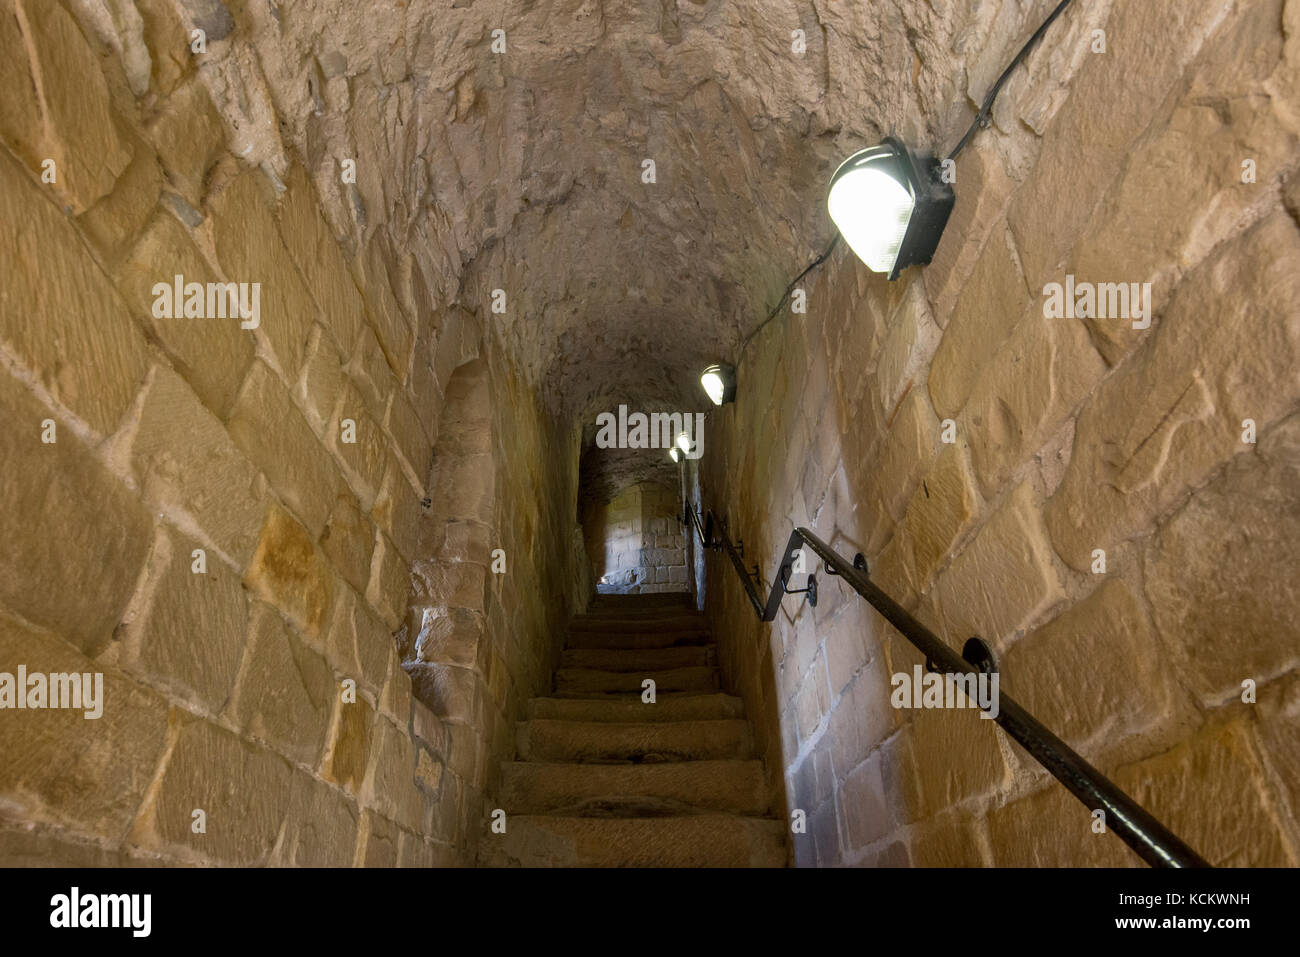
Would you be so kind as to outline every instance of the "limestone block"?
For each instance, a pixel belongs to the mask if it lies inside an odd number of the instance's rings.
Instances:
[[[335,418],[326,431],[326,442],[363,507],[368,510],[373,507],[383,479],[384,471],[390,455],[387,437],[376,421],[369,416],[358,391],[344,380],[341,384],[341,398]]]
[[[333,609],[333,598],[336,585],[329,565],[314,547],[306,530],[278,505],[272,505],[268,510],[256,551],[244,574],[244,585],[257,596],[277,607],[313,642],[319,642]]]
[[[338,244],[321,215],[310,179],[301,164],[293,163],[286,178],[287,190],[281,198],[278,212],[280,232],[293,259],[322,308],[325,322],[337,346],[342,349],[351,348],[363,326],[364,306]]]
[[[364,593],[368,583],[375,538],[375,528],[362,512],[356,498],[349,489],[343,488],[338,492],[333,509],[319,540],[321,549],[339,573],[356,591]]]
[[[358,829],[359,811],[356,805],[342,794],[301,771],[295,771],[292,777],[283,837],[277,849],[275,863],[286,866],[303,867],[336,867],[349,866],[353,863]]]
[[[154,318],[153,311],[155,283],[173,284],[175,275],[184,276],[184,282],[210,283],[216,280],[181,223],[164,211],[154,217],[137,242],[116,269],[117,285],[135,317],[162,347],[178,371],[213,414],[222,418],[228,413],[253,358],[254,344],[252,332],[240,328],[239,318]]]
[[[433,444],[411,402],[401,390],[394,390],[391,395],[385,426],[406,463],[409,472],[421,481],[428,474],[433,448]]]
[[[981,826],[978,820],[958,813],[943,815],[921,826],[914,834],[910,849],[911,859],[915,867],[987,867],[980,837]]]
[[[0,158],[0,222],[23,224],[23,228],[0,231],[0,259],[10,264],[0,305],[0,336],[21,364],[27,367],[47,391],[102,436],[114,432],[144,377],[149,362],[146,344],[119,295],[86,250],[76,230],[10,157]]]
[[[1287,128],[1279,98],[1258,95],[1281,54],[1283,35],[1278,29],[1282,4],[1271,0],[1242,7],[1209,38],[1191,68],[1192,82],[1168,120],[1142,141],[1127,164],[1123,176],[1099,206],[1073,257],[1072,270],[1079,278],[1101,281],[1153,281],[1153,309],[1159,314],[1184,268],[1199,261],[1217,244],[1230,237],[1258,204],[1262,186],[1275,180],[1297,151],[1296,130]],[[1141,340],[1143,332],[1122,321],[1091,320],[1094,338],[1110,364],[1115,364]],[[1248,158],[1255,163],[1256,183],[1243,183],[1241,163]],[[1125,242],[1113,241],[1120,230]]]
[[[481,564],[456,561],[451,562],[418,560],[412,566],[413,603],[419,605],[441,605],[473,609],[483,608],[486,570]]]
[[[992,811],[987,820],[994,867],[1138,867],[1143,866],[1143,861],[1109,830],[1102,833],[1094,832],[1091,811],[1060,784],[1052,780],[1044,789]]]
[[[1186,704],[1171,676],[1168,661],[1130,585],[1117,579],[1106,580],[1086,599],[1019,641],[1003,660],[1001,690],[1013,697],[1053,732],[1097,763],[1119,754],[1126,738],[1140,734],[1146,742],[1179,717]],[[1035,766],[1034,760],[1020,751],[1027,766]]]
[[[433,479],[430,484],[429,496],[432,500],[430,516],[434,522],[473,520],[480,522],[490,521],[493,509],[495,472],[491,455],[487,453],[473,455],[439,458],[435,462]]]
[[[896,519],[902,519],[904,506],[924,471],[932,460],[939,444],[938,424],[922,389],[913,389],[904,397],[889,428],[889,433],[879,458],[878,468],[872,480],[872,487],[878,490],[887,513]]]
[[[950,445],[945,447],[909,503],[898,533],[903,569],[913,588],[920,590],[945,557],[960,535],[974,519],[979,503],[970,469],[960,446]]]
[[[420,495],[410,483],[406,471],[401,465],[396,454],[390,454],[382,483],[371,514],[379,527],[391,537],[398,550],[408,562],[420,552],[420,538],[426,524],[425,515]]]
[[[248,561],[255,547],[265,508],[263,484],[255,468],[234,445],[223,428],[179,376],[166,367],[156,366],[148,386],[131,447],[131,468],[148,502],[162,509],[178,508],[188,513],[217,546],[237,563]]]
[[[466,608],[426,608],[420,618],[420,628],[416,643],[417,656],[420,661],[432,663],[461,665],[472,668],[478,660],[480,642],[483,638],[484,624],[482,615]]]
[[[969,398],[960,426],[970,443],[972,463],[984,491],[992,497],[1016,468],[1041,448],[1106,372],[1104,362],[1091,344],[1082,322],[1068,319],[1046,320],[1033,308],[1022,319],[1003,348],[984,367]]]
[[[979,717],[981,712],[974,708],[944,709],[922,709],[910,710],[909,719],[920,801],[915,813],[921,818],[928,817],[970,798],[1001,793],[1010,785],[1012,779],[999,744],[996,722]]]
[[[225,279],[232,282],[260,282],[260,333],[266,337],[280,366],[288,377],[295,377],[301,366],[308,334],[320,313],[280,237],[272,211],[273,203],[272,188],[258,168],[251,168],[244,171],[220,193],[208,198],[209,216],[204,228],[210,233]]]
[[[130,652],[122,665],[201,703],[211,713],[219,712],[233,689],[248,634],[248,603],[238,574],[213,555],[205,557],[206,572],[195,574],[193,552],[200,544],[174,531],[160,529],[146,574],[151,592],[151,602],[141,620],[128,622],[121,639]]]
[[[959,295],[930,366],[929,389],[935,410],[941,418],[956,416],[983,370],[1024,314],[1032,308],[1042,308],[1038,295],[1032,298],[1021,275],[1009,232],[1002,221],[991,230],[990,237]],[[1032,375],[1037,370],[1024,370],[1021,375]]]
[[[272,606],[256,603],[250,617],[249,648],[228,713],[247,734],[265,742],[275,751],[295,761],[315,768],[321,754],[338,690],[330,668],[319,654],[306,646],[286,625],[279,612]]]
[[[367,603],[392,631],[396,631],[400,626],[406,611],[410,585],[409,566],[389,538],[380,531],[376,531],[375,548],[372,556],[370,581],[366,594]]]
[[[366,411],[377,422],[384,421],[389,396],[398,389],[397,381],[389,367],[383,351],[372,329],[367,325],[362,327],[352,347],[346,372],[364,401]],[[430,397],[429,401],[436,401],[436,397]]]
[[[253,366],[241,389],[227,421],[230,437],[249,459],[265,473],[273,489],[304,523],[314,536],[320,533],[336,501],[341,482],[335,464],[312,432],[309,423],[293,403],[289,393],[268,366],[258,360]]]
[[[136,0],[135,5],[140,15],[143,27],[143,37],[150,53],[152,82],[154,88],[164,95],[169,94],[190,71],[192,60],[190,52],[188,35],[174,4],[167,0]]]
[[[103,673],[98,718],[87,718],[87,708],[5,710],[0,726],[0,750],[6,757],[0,764],[0,795],[12,814],[25,820],[51,821],[116,839],[129,824],[152,779],[165,744],[167,728],[167,704],[159,695],[130,681],[119,672],[86,658],[55,634],[30,627],[7,612],[0,612],[0,661],[5,671],[16,675],[17,665],[25,665],[28,674]]]
[[[333,739],[322,763],[322,774],[325,779],[337,784],[355,794],[360,792],[369,759],[370,744],[374,720],[374,710],[364,698],[358,696],[355,702],[342,702],[337,703],[338,713]]]
[[[848,773],[835,795],[838,816],[842,818],[845,850],[850,852],[874,843],[890,832],[893,822],[889,808],[890,800],[884,789],[880,768],[881,754],[877,751]]]
[[[74,20],[60,4],[29,0],[15,0],[18,19],[29,50],[32,75],[42,114],[45,154],[55,160],[58,174],[54,190],[75,213],[84,212],[110,191],[131,160],[131,149],[120,133],[112,113],[107,85],[97,58]],[[26,221],[5,217],[6,222]]]
[[[397,863],[397,853],[399,837],[399,831],[395,824],[373,811],[366,810],[361,813],[363,818],[364,850],[361,862],[364,867],[394,867]]]
[[[169,96],[154,119],[150,122],[147,133],[172,187],[193,207],[201,209],[205,193],[205,181],[207,174],[223,147],[225,139],[225,127],[203,84],[195,80],[182,86]]]
[[[936,582],[932,590],[941,632],[957,647],[971,635],[979,635],[995,647],[1011,637],[1031,619],[1064,596],[1063,590],[1039,516],[1040,506],[1027,482],[1017,487]]]
[[[291,777],[291,766],[281,757],[210,722],[174,709],[171,716],[175,738],[160,784],[142,808],[129,837],[133,846],[161,851],[171,846],[180,846],[205,859],[231,864],[254,865],[268,863],[287,811]],[[194,833],[192,827],[196,808],[205,811],[206,833]]]
[[[389,657],[394,651],[394,637],[388,629],[349,588],[337,588],[339,597],[326,641],[326,655],[341,676],[357,678],[359,689],[378,702],[388,677]]]
[[[1263,683],[1269,676],[1294,669],[1300,661],[1300,626],[1294,613],[1298,597],[1295,578],[1278,571],[1297,567],[1300,536],[1300,421],[1294,416],[1261,440],[1255,455],[1239,456],[1223,476],[1202,490],[1156,532],[1145,552],[1146,590],[1160,635],[1178,654],[1195,693],[1208,704],[1239,696],[1244,678]]]
[[[1297,864],[1295,853],[1289,846],[1266,783],[1256,744],[1244,718],[1209,723],[1203,731],[1166,752],[1139,763],[1116,770],[1113,780],[1214,866],[1293,867]],[[1213,782],[1212,793],[1207,795],[1206,782]]]
[[[109,643],[135,587],[152,539],[152,518],[123,483],[108,472],[65,423],[57,423],[57,442],[42,443],[42,421],[51,415],[15,378],[0,372],[0,406],[8,426],[0,431],[0,458],[6,465],[0,472],[0,531],[6,543],[0,554],[0,601],[32,622],[57,630],[88,655],[98,655]]]
[[[466,721],[471,719],[477,706],[478,676],[472,669],[453,665],[416,663],[403,665],[409,676],[413,694],[431,710],[434,715],[454,721]]]
[[[973,275],[979,263],[984,259],[986,244],[995,246],[1005,222],[998,214],[1004,209],[1013,187],[1003,167],[1003,160],[992,143],[982,143],[977,139],[964,150],[958,163],[959,180],[955,204],[945,229],[946,241],[941,239],[931,263],[924,270],[923,279],[936,321],[941,327],[946,327],[959,299],[970,284],[979,282]]]
[[[412,742],[407,733],[384,718],[375,720],[370,759],[363,795],[363,802],[401,825],[410,828],[419,828],[423,804],[414,783],[415,756]]]
[[[111,191],[78,217],[77,221],[104,261],[112,261],[119,257],[122,249],[137,235],[154,213],[163,186],[163,175],[156,156],[142,140],[132,134],[126,140],[132,151],[132,159],[120,176]]]
[[[340,358],[324,326],[317,324],[311,335],[302,372],[294,391],[294,396],[317,436],[324,436],[333,420],[343,388],[343,375]]]
[[[414,673],[408,673],[408,666],[401,661],[394,643],[390,641],[388,647],[386,677],[379,702],[381,711],[403,727],[408,726],[412,704]]]
[[[1096,203],[1125,165],[1135,140],[1149,127],[1205,40],[1225,19],[1218,5],[1192,5],[1171,0],[1119,7],[1106,25],[1108,49],[1123,51],[1124,69],[1117,69],[1112,54],[1087,57],[1072,81],[1070,95],[1047,130],[1035,169],[1013,198],[1008,215],[1030,289],[1041,290],[1047,282],[1062,279],[1056,273],[1087,224]],[[1094,202],[1064,202],[1064,197],[1092,197]]]
[[[1252,418],[1261,431],[1287,409],[1295,397],[1278,383],[1289,382],[1300,361],[1300,324],[1295,323],[1291,305],[1300,295],[1300,274],[1293,267],[1300,255],[1300,232],[1285,211],[1275,212],[1191,273],[1175,294],[1165,316],[1137,353],[1110,376],[1080,414],[1071,463],[1045,514],[1057,552],[1074,568],[1087,569],[1092,551],[1128,537],[1201,483],[1215,465],[1247,447],[1240,442],[1243,419]]]
[[[43,137],[41,110],[22,27],[15,11],[14,0],[3,0],[0,4],[0,86],[7,93],[0,101],[0,136],[26,166],[39,173],[41,160],[47,155],[42,147]]]

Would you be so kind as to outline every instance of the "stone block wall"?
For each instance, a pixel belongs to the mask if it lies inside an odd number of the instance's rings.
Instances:
[[[510,752],[518,703],[541,690],[553,666],[560,621],[586,599],[574,517],[577,435],[564,434],[502,354],[497,335],[472,312],[435,306],[430,284],[378,231],[362,247],[335,239],[301,164],[286,173],[244,163],[209,97],[208,82],[187,47],[190,24],[170,4],[150,3],[116,48],[95,4],[0,0],[0,62],[6,72],[0,126],[0,215],[5,281],[0,297],[0,404],[5,416],[0,512],[6,546],[0,559],[0,672],[103,674],[102,717],[87,720],[79,710],[6,710],[0,718],[0,863],[449,864],[470,862],[495,759]],[[481,361],[491,397],[491,506],[448,547],[482,566],[494,548],[506,557],[502,574],[466,576],[463,587],[477,590],[482,626],[468,675],[416,700],[394,636],[405,623],[415,562],[432,556],[429,529],[438,506],[479,488],[473,483],[430,484],[444,393],[455,368]],[[158,302],[177,274],[187,283],[259,283],[258,312],[244,323],[215,294],[176,303],[175,319]]]
[[[583,523],[585,545],[598,593],[639,594],[689,590],[684,532],[679,520],[681,511],[680,492],[653,481],[644,481],[621,490],[610,502],[594,502],[587,507]]]
[[[848,557],[863,551],[876,582],[956,648],[976,633],[991,644],[1002,665],[1002,687],[1217,866],[1300,864],[1300,636],[1295,619],[1300,507],[1300,4],[1278,0],[1218,4],[1154,2],[1074,5],[1003,91],[993,121],[956,160],[956,207],[933,262],[888,284],[842,247],[806,281],[807,315],[785,312],[751,344],[740,363],[738,400],[712,415],[702,500],[725,511],[770,585],[774,559],[794,525],[806,525]],[[807,814],[807,831],[793,834],[795,862],[807,865],[1134,865],[1141,862],[1114,835],[1093,833],[1091,814],[1023,751],[975,711],[894,709],[890,678],[923,663],[919,654],[844,586],[822,574],[819,606],[789,596],[775,625],[757,624],[729,565],[709,556],[709,602],[726,674],[757,720],[776,795]],[[1046,317],[1046,287],[1069,276],[1088,283],[1152,283],[1151,320]],[[971,76],[993,76],[1036,23],[1013,18],[971,32],[965,52]],[[954,115],[945,143],[923,144],[944,154],[970,120]]]

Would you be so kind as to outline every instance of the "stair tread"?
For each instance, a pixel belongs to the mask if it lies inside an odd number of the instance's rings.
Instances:
[[[718,684],[717,668],[712,666],[692,666],[679,668],[624,672],[582,668],[558,668],[554,673],[556,693],[641,693],[645,679],[654,680],[657,693],[677,691],[716,691]]]
[[[551,815],[508,815],[506,834],[486,834],[480,849],[487,863],[503,866],[780,867],[786,864],[784,822],[763,818],[710,812],[691,815],[634,818]]]
[[[702,666],[712,666],[714,657],[714,645],[689,645],[647,649],[623,648],[593,648],[567,649],[561,653],[560,668],[567,669],[574,668],[613,671],[667,670],[679,667]]]
[[[563,813],[578,816],[647,816],[710,810],[759,815],[767,809],[761,761],[752,760],[709,760],[652,764],[579,764],[521,761],[502,765],[501,803],[508,813]]]
[[[590,762],[642,760],[673,761],[725,758],[749,758],[753,744],[748,721],[739,719],[644,722],[591,722],[545,719],[535,719],[517,724],[518,756],[527,759]],[[643,708],[652,709],[657,705],[645,704]]]
[[[707,720],[721,720],[744,717],[744,709],[742,699],[720,692],[700,694],[671,694],[658,696],[655,706],[646,705],[638,695],[611,695],[600,698],[545,697],[530,699],[527,711],[530,720],[535,719],[569,720],[595,722]]]

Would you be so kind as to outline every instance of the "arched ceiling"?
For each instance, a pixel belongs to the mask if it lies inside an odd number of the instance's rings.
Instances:
[[[310,0],[180,0],[196,23],[208,17],[216,27],[204,72],[245,158],[284,175],[290,147],[306,161],[337,232],[360,250],[379,238],[391,249],[411,253],[438,307],[458,303],[486,315],[492,288],[507,291],[507,314],[491,316],[518,366],[538,385],[555,414],[575,425],[619,404],[698,409],[707,405],[696,380],[700,366],[732,354],[794,276],[833,235],[823,202],[826,180],[842,156],[893,131],[920,145],[942,148],[963,127],[990,77],[966,77],[962,54],[1027,19],[1035,4],[1027,0],[939,3],[897,0]],[[341,183],[339,162],[357,159],[357,185]],[[493,53],[493,30],[505,30],[505,53]],[[646,159],[655,162],[655,183],[642,182]],[[792,50],[796,29],[806,38],[802,56]]]

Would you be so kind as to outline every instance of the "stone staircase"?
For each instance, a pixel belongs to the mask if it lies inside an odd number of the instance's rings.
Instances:
[[[784,823],[769,816],[761,762],[754,758],[752,734],[740,699],[720,693],[714,648],[705,620],[680,593],[638,596],[598,596],[588,613],[571,622],[568,645],[554,676],[552,697],[533,699],[517,730],[517,760],[503,765],[498,805],[507,812],[505,835],[486,831],[479,845],[481,866],[784,866],[787,858]],[[642,682],[649,677],[656,682],[656,703],[642,702]]]

